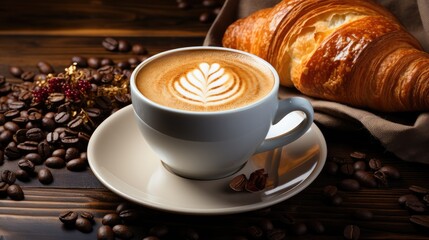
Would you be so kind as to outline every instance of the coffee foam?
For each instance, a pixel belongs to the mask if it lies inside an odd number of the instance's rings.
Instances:
[[[137,75],[136,83],[139,90],[146,97],[157,103],[168,107],[192,111],[221,111],[241,107],[247,105],[256,101],[269,93],[274,84],[273,75],[267,67],[263,66],[251,57],[229,52],[209,50],[194,50],[185,52],[178,52],[155,59],[142,68]]]

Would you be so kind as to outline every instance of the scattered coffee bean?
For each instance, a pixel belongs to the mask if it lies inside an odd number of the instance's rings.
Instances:
[[[249,226],[246,231],[249,236],[253,239],[258,239],[262,237],[264,233],[262,229],[260,227],[253,225],[254,226]]]
[[[50,170],[46,168],[43,168],[38,171],[38,178],[39,182],[45,185],[50,184],[54,181],[53,176]]]
[[[110,226],[106,225],[105,225],[98,227],[97,236],[97,240],[115,240],[115,234]]]
[[[350,155],[351,158],[355,160],[365,160],[366,158],[366,154],[362,152],[356,151],[354,153],[353,151]]]
[[[87,163],[84,159],[80,158],[76,158],[71,160],[66,163],[66,168],[71,171],[75,172],[84,171],[87,167]]]
[[[366,170],[366,162],[361,160],[357,161],[353,164],[353,166],[355,170],[355,171],[362,170]]]
[[[424,187],[413,185],[409,187],[409,190],[414,193],[424,195],[429,193],[429,189],[428,189]]]
[[[405,207],[411,211],[411,212],[418,213],[423,213],[427,211],[427,207],[426,206],[421,200],[417,199],[418,200],[409,200],[405,202]]]
[[[112,66],[114,65],[114,61],[112,59],[108,58],[105,58],[101,59],[101,66]]]
[[[38,142],[34,141],[25,141],[23,142],[18,144],[17,147],[17,148],[20,152],[25,153],[37,152],[38,150]]]
[[[16,177],[15,173],[9,170],[3,170],[2,174],[1,175],[1,180],[6,183],[10,185],[15,183],[16,179]]]
[[[294,234],[299,236],[303,235],[307,233],[307,226],[306,224],[302,222],[297,222],[299,223],[295,223],[292,227],[292,230]]]
[[[29,71],[25,71],[21,74],[20,78],[24,81],[27,81],[32,82],[34,80],[35,74],[34,72]]]
[[[354,179],[344,179],[340,181],[339,185],[340,189],[347,191],[358,191],[360,189],[360,185],[358,181]]]
[[[127,209],[124,209],[118,213],[118,214],[122,221],[123,221],[126,223],[132,223],[138,220],[140,214],[138,209],[136,208],[131,208]]]
[[[84,233],[90,233],[93,229],[92,223],[87,219],[86,218],[78,217],[76,220],[75,224],[75,228],[80,231]]]
[[[413,215],[410,217],[410,221],[413,223],[426,228],[429,228],[429,215]]]
[[[91,57],[87,59],[87,63],[89,67],[96,69],[100,68],[101,66],[101,59],[96,57]]]
[[[377,182],[373,174],[372,173],[361,170],[359,170],[355,172],[354,176],[356,180],[364,186],[373,188],[377,186]]]
[[[199,18],[199,21],[202,23],[211,23],[215,18],[216,17],[213,12],[209,11],[202,13]]]
[[[15,77],[18,78],[22,77],[21,76],[24,72],[25,71],[21,68],[17,66],[12,66],[9,68],[9,72]]]
[[[45,136],[43,130],[39,128],[32,128],[26,131],[26,136],[28,140],[35,141],[40,141],[45,138]]]
[[[378,170],[386,174],[388,178],[395,179],[399,179],[400,177],[400,173],[398,169],[390,165],[386,165],[384,166],[383,166]]]
[[[24,159],[19,160],[18,163],[18,167],[23,170],[30,173],[34,171],[35,167],[34,163],[29,160],[24,158]]]
[[[132,48],[132,52],[137,55],[144,55],[148,54],[148,50],[141,44],[139,43],[135,43],[137,44],[133,44]]]
[[[17,146],[7,146],[4,150],[4,155],[8,157],[9,160],[15,160],[21,157],[21,153]]]
[[[245,174],[241,174],[236,176],[230,181],[229,185],[232,190],[237,191],[244,191],[247,183],[247,176],[246,178]]]
[[[378,186],[385,187],[389,186],[388,185],[388,182],[387,177],[385,173],[381,171],[375,171],[374,173],[374,177],[376,180],[378,184]]]
[[[317,220],[313,220],[306,223],[307,226],[309,231],[316,234],[321,234],[325,232],[325,227],[321,222]]]
[[[281,240],[285,239],[286,235],[286,234],[285,230],[281,229],[271,229],[273,230],[266,231],[266,238],[269,240]]]
[[[129,52],[131,50],[131,46],[129,42],[126,40],[119,40],[118,43],[118,51],[121,52]]]
[[[165,225],[156,225],[152,227],[151,227],[148,232],[150,236],[151,235],[156,236],[160,238],[162,238],[168,235],[170,231],[169,227]]]
[[[76,212],[72,211],[66,211],[59,214],[59,220],[66,225],[73,226],[74,226],[78,217],[78,214]]]
[[[336,206],[338,206],[342,204],[343,202],[343,198],[338,194],[334,195],[330,200],[330,204]]]
[[[353,175],[355,170],[353,164],[349,163],[348,163],[341,165],[340,170],[341,173],[347,176],[349,176]]]
[[[120,217],[117,213],[111,213],[104,215],[104,217],[102,219],[102,224],[104,225],[108,225],[112,227],[114,226],[122,223],[122,221]]]
[[[22,189],[19,185],[15,184],[11,184],[13,185],[9,185],[9,187],[7,189],[7,195],[13,200],[19,201],[24,199],[24,193]]]
[[[116,39],[108,37],[103,40],[102,45],[106,50],[110,51],[114,51],[118,50],[119,43],[118,42]]]
[[[81,212],[80,213],[80,217],[84,218],[90,221],[91,222],[95,221],[94,220],[94,215],[92,213],[85,211]]]
[[[382,167],[382,163],[381,160],[374,158],[373,158],[369,160],[369,164],[368,162],[370,168],[375,171],[380,169]]]
[[[72,64],[75,63],[76,63],[77,67],[83,68],[87,67],[87,59],[85,57],[81,56],[73,56],[71,60]]]
[[[246,191],[251,192],[255,192],[263,190],[265,188],[268,176],[268,174],[264,173],[264,169],[258,169],[251,173],[247,182],[245,186]]]
[[[416,195],[410,194],[405,194],[407,195],[403,195],[398,198],[398,203],[401,205],[405,206],[406,202],[413,201],[419,201],[418,197]]]
[[[22,182],[29,182],[31,180],[30,173],[29,173],[26,171],[21,169],[17,169],[15,172],[16,178]]]
[[[46,74],[53,73],[54,71],[53,67],[48,63],[43,61],[42,61],[37,64],[37,67],[40,72],[41,73]]]
[[[343,234],[344,232],[344,238],[350,240],[356,240],[360,238],[360,228],[358,226],[354,225],[347,225],[344,229]]]
[[[66,162],[62,158],[58,157],[50,157],[46,159],[45,162],[44,162],[47,167],[57,169],[62,168],[66,166]]]
[[[131,239],[133,236],[134,235],[131,230],[128,226],[121,224],[117,224],[119,225],[115,225],[112,229],[115,234],[115,236],[121,239],[127,240],[125,239]]]

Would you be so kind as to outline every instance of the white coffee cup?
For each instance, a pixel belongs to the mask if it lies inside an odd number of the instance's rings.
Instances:
[[[295,141],[307,131],[313,122],[313,109],[310,103],[304,98],[294,97],[282,100],[278,100],[279,77],[274,68],[266,61],[254,55],[242,51],[219,47],[206,47],[201,46],[175,49],[160,53],[149,58],[136,67],[131,76],[130,83],[132,102],[136,120],[144,138],[168,169],[178,175],[188,178],[204,180],[217,179],[231,175],[239,170],[253,154],[273,149]],[[165,106],[151,100],[142,94],[137,87],[136,82],[137,74],[154,60],[167,57],[178,52],[195,51],[195,50],[220,51],[229,52],[249,56],[260,64],[260,66],[268,69],[272,74],[274,82],[272,89],[260,99],[245,106],[227,110],[203,112],[183,110]],[[293,111],[301,111],[306,115],[301,123],[291,130],[277,137],[270,139],[266,139],[267,133],[271,127]],[[145,156],[142,152],[142,162]]]

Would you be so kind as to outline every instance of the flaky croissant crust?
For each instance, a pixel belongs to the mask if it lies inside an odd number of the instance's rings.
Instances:
[[[250,52],[265,59],[273,65],[279,73],[282,85],[296,88],[306,95],[344,103],[349,105],[383,111],[412,111],[429,110],[429,54],[423,52],[417,40],[404,29],[391,13],[371,0],[284,0],[272,8],[260,10],[246,18],[238,20],[229,27],[224,34],[223,43],[225,47],[234,48]]]

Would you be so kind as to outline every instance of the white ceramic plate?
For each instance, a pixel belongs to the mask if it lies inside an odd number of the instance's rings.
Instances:
[[[123,197],[134,202],[153,208],[173,212],[189,214],[202,214],[207,215],[236,213],[254,210],[270,206],[293,196],[307,187],[318,175],[322,169],[326,159],[327,151],[325,139],[315,123],[302,137],[290,144],[274,151],[254,155],[240,171],[232,176],[217,180],[207,181],[191,180],[177,176],[167,170],[146,143],[135,122],[131,105],[118,111],[103,122],[96,130],[91,137],[88,148],[88,158],[90,166],[95,175],[106,187]],[[264,167],[269,174],[268,187],[264,190],[256,193],[240,192],[234,192],[229,187],[229,182],[234,176],[243,173],[249,176],[251,172]],[[288,119],[282,120],[268,135],[276,135],[276,131],[291,127],[301,121],[302,116],[296,113],[288,114]]]

